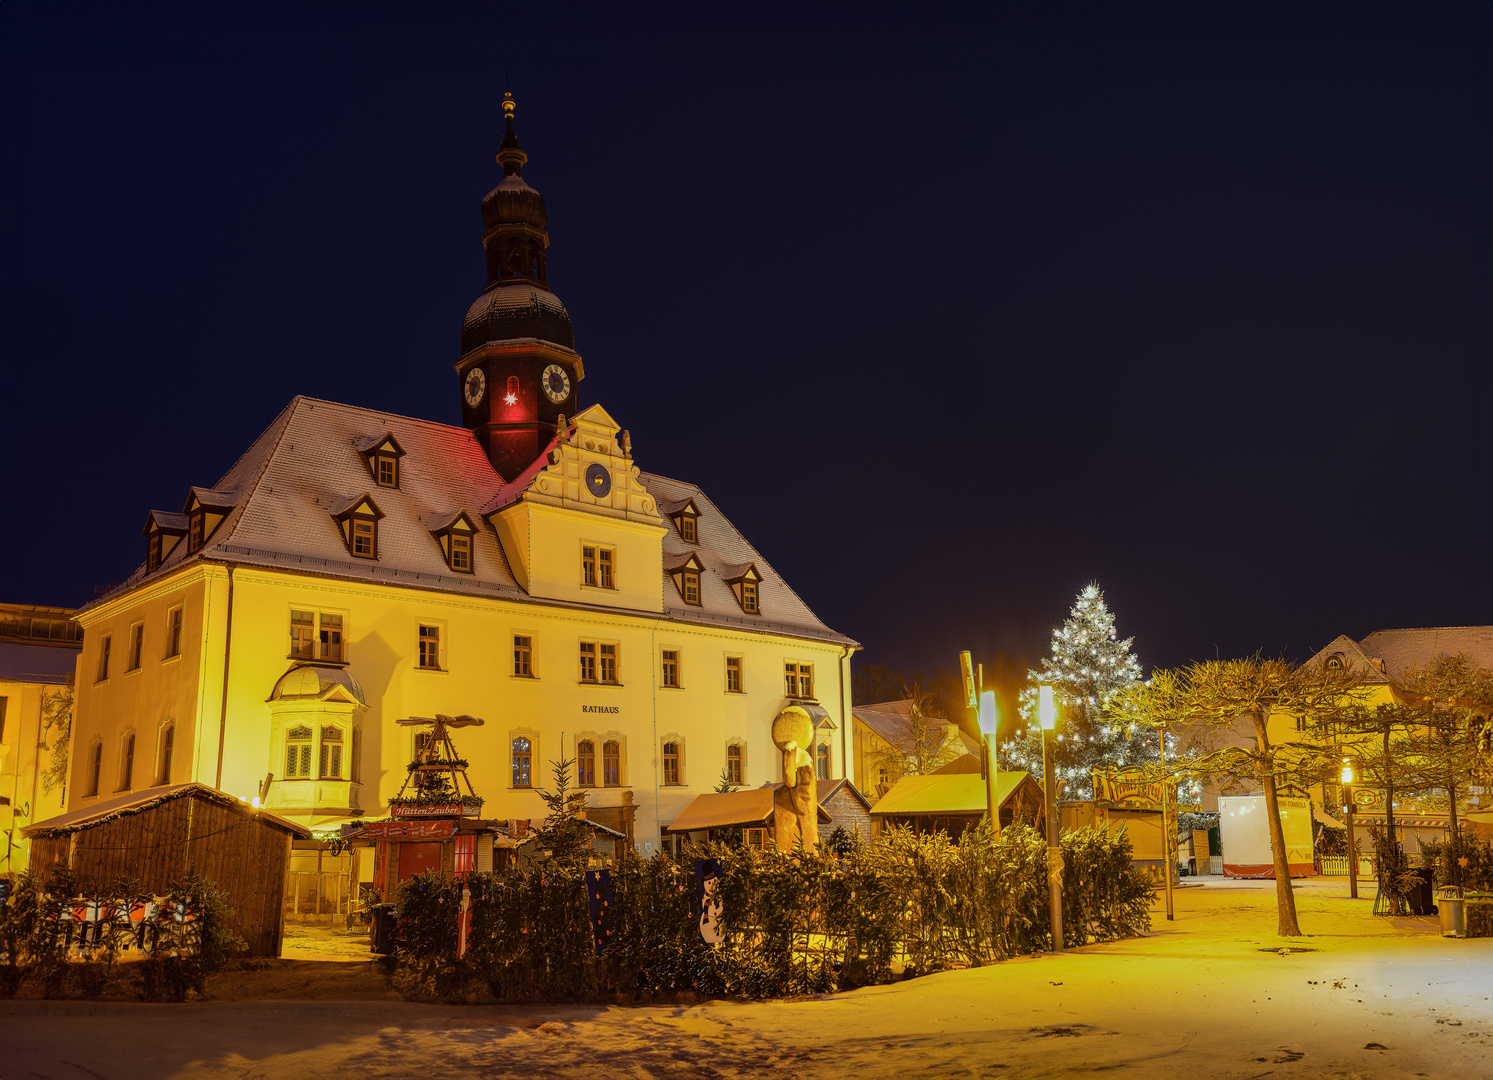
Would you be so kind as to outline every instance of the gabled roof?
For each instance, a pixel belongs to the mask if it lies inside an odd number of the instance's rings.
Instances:
[[[184,506],[183,513],[187,513],[194,500],[203,507],[214,509],[228,509],[234,506],[238,499],[237,491],[204,488],[194,486],[189,489],[189,496]]]
[[[911,752],[913,748],[910,733],[908,729],[907,702],[890,702],[871,707],[852,707],[852,717],[864,725],[893,747],[904,752]],[[945,728],[954,727],[960,737],[960,746],[978,753],[978,744],[958,729],[957,725],[946,719],[926,716],[922,718],[928,726],[930,734],[944,741],[948,739]],[[891,711],[893,707],[904,706],[901,711]]]
[[[669,832],[689,832],[732,827],[758,827],[770,824],[774,810],[773,792],[784,785],[774,784],[758,788],[721,793],[709,793],[698,796],[667,827]],[[820,805],[817,816],[821,822],[828,823],[833,819]]]
[[[1308,666],[1320,665],[1336,655],[1341,657],[1345,668],[1361,676],[1367,684],[1384,684],[1390,681],[1389,677],[1383,672],[1377,659],[1371,657],[1352,639],[1346,635],[1340,635],[1307,662]]]
[[[116,815],[132,815],[177,798],[192,796],[211,801],[250,816],[264,820],[303,839],[311,837],[309,829],[263,810],[257,809],[229,794],[201,783],[189,782],[126,793],[98,803],[35,823],[22,829],[22,834],[31,839],[73,833],[90,827]]]
[[[817,799],[821,806],[843,789],[849,792],[866,810],[870,810],[871,804],[848,778],[816,780],[817,792]]]
[[[977,772],[972,773],[915,775],[904,776],[898,780],[871,810],[872,814],[883,816],[891,814],[902,816],[948,815],[983,815],[987,808],[986,782]],[[1041,790],[1028,772],[999,772],[997,779],[998,806],[1004,807],[1023,784],[1029,783]]]
[[[84,611],[196,559],[314,572],[324,576],[586,609],[594,605],[532,599],[517,583],[494,531],[483,527],[473,537],[473,574],[452,572],[429,533],[449,521],[454,507],[479,507],[484,517],[519,496],[547,462],[559,434],[524,474],[507,483],[493,468],[471,430],[308,397],[296,397],[211,490],[234,499],[233,508],[198,552],[188,552],[182,543],[148,576],[142,563],[127,580],[80,609]],[[700,512],[697,545],[686,545],[672,529],[662,540],[665,560],[693,551],[701,562],[701,605],[686,605],[669,579],[664,580],[664,617],[690,623],[723,625],[851,645],[856,643],[825,625],[696,485],[643,472],[638,478],[655,501],[693,499]],[[380,510],[377,560],[350,557],[333,514],[366,494]],[[402,449],[400,487],[370,490],[364,445],[392,435]],[[762,614],[745,614],[719,570],[751,561],[764,578],[758,587]],[[613,423],[601,406],[590,406],[566,426]]]

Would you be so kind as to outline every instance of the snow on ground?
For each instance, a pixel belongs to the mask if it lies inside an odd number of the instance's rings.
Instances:
[[[1274,883],[1204,879],[1203,886],[1176,891],[1177,919],[1168,924],[1157,904],[1151,936],[814,999],[639,1007],[600,1006],[462,1007],[420,1005],[395,1001],[367,961],[295,960],[222,976],[214,985],[215,1001],[182,1005],[24,1001],[0,1002],[0,1080],[28,1078],[345,1078],[752,1078],[773,1075],[828,1078],[1127,1077],[1424,1077],[1493,1078],[1493,941],[1439,938],[1436,919],[1371,917],[1372,883],[1352,902],[1344,879],[1299,881],[1296,893],[1305,938],[1276,937]],[[325,947],[307,939],[300,948],[312,954]],[[1280,947],[1317,950],[1280,955]]]

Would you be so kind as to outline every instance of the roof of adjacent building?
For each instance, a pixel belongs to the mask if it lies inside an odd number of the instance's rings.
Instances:
[[[79,648],[44,644],[37,644],[0,639],[0,681],[51,684],[62,684],[74,673],[79,654]]]
[[[313,573],[323,576],[599,611],[617,608],[532,598],[517,582],[494,530],[483,527],[473,539],[474,574],[453,574],[433,533],[465,509],[473,518],[501,503],[500,494],[513,488],[495,471],[471,430],[298,395],[210,490],[235,501],[222,522],[196,553],[181,544],[150,574],[143,563],[119,586],[91,602],[90,607],[198,559]],[[643,472],[640,481],[656,500],[694,499],[700,510],[696,544],[686,544],[672,528],[662,541],[665,561],[692,550],[704,565],[700,606],[686,605],[661,565],[665,618],[855,645],[823,623],[695,484]],[[350,556],[333,515],[367,494],[380,510],[377,561]],[[375,485],[362,449],[391,433],[402,448],[398,489]],[[750,561],[764,577],[759,588],[760,615],[745,614],[721,572]]]
[[[1353,670],[1371,684],[1399,683],[1411,669],[1422,667],[1439,656],[1461,654],[1485,667],[1493,668],[1493,625],[1463,627],[1417,628],[1378,630],[1358,642],[1346,635],[1340,635],[1310,658],[1308,664],[1317,664],[1339,654],[1348,669]]]
[[[852,716],[896,749],[904,753],[913,753],[913,734],[909,725],[908,711],[911,703],[909,699],[852,707]],[[979,743],[957,728],[953,721],[925,715],[922,719],[928,726],[928,734],[941,745],[947,738],[946,728],[954,726],[964,751],[979,754]]]
[[[72,833],[91,827],[115,816],[126,816],[143,812],[173,799],[190,796],[218,803],[285,830],[303,839],[311,837],[309,829],[263,810],[255,808],[228,793],[197,782],[161,786],[124,794],[32,824],[22,829],[23,835],[31,839]]]
[[[869,801],[855,786],[848,778],[835,778],[816,780],[816,795],[818,802],[822,805],[841,791],[846,791],[868,811],[871,805]]]
[[[870,812],[876,815],[923,816],[984,814],[987,809],[986,781],[977,773],[905,775],[896,782]],[[1026,771],[999,773],[997,779],[998,806],[1004,807],[1022,785],[1028,782],[1040,787]]]

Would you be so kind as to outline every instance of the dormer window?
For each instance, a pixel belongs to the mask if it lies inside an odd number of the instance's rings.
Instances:
[[[142,533],[147,539],[147,552],[146,573],[152,572],[159,568],[172,553],[188,531],[188,519],[184,514],[161,511],[151,511],[147,517],[147,521]]]
[[[698,544],[698,524],[699,510],[691,497],[678,504],[664,504],[661,508],[673,523],[681,538],[686,544]]]
[[[672,565],[666,560],[666,569],[670,574],[683,601],[691,606],[700,606],[703,602],[703,576],[705,568],[696,553],[691,552],[685,555],[673,557]]]
[[[466,511],[460,511],[430,532],[440,546],[449,569],[457,573],[474,574],[474,549],[477,527],[472,517]]]
[[[723,568],[722,577],[731,588],[744,613],[755,615],[761,613],[760,600],[760,585],[762,578],[752,562]]]
[[[238,497],[235,493],[196,487],[192,487],[181,515],[164,515],[152,512],[151,519],[162,532],[172,532],[174,523],[179,522],[181,535],[186,535],[189,553],[199,551],[213,535],[237,503]],[[163,558],[170,553],[169,547],[163,553]],[[165,521],[168,517],[177,521]],[[148,524],[147,532],[153,527]]]
[[[376,560],[378,556],[378,522],[384,516],[370,497],[366,494],[343,501],[340,507],[334,510],[332,515],[338,526],[350,554],[357,558]]]
[[[405,454],[392,434],[386,434],[364,442],[360,447],[374,482],[381,487],[396,488],[400,487],[400,458]]]

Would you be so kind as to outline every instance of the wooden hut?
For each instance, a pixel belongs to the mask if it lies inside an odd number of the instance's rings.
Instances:
[[[872,817],[884,824],[909,825],[920,833],[943,831],[956,840],[983,818],[987,811],[986,780],[976,771],[941,771],[930,774],[902,776],[870,811]],[[1018,820],[1031,820],[1040,830],[1043,819],[1043,794],[1040,786],[1027,772],[1001,772],[997,778],[998,810],[1001,825],[1005,827]]]
[[[278,956],[282,939],[284,897],[292,838],[309,838],[310,831],[209,786],[194,782],[158,787],[125,794],[28,826],[23,832],[32,841],[31,868],[41,876],[62,865],[71,869],[81,882],[103,885],[122,879],[136,880],[143,890],[161,895],[190,871],[214,883],[225,895],[231,911],[229,928],[247,943],[249,956]]]

